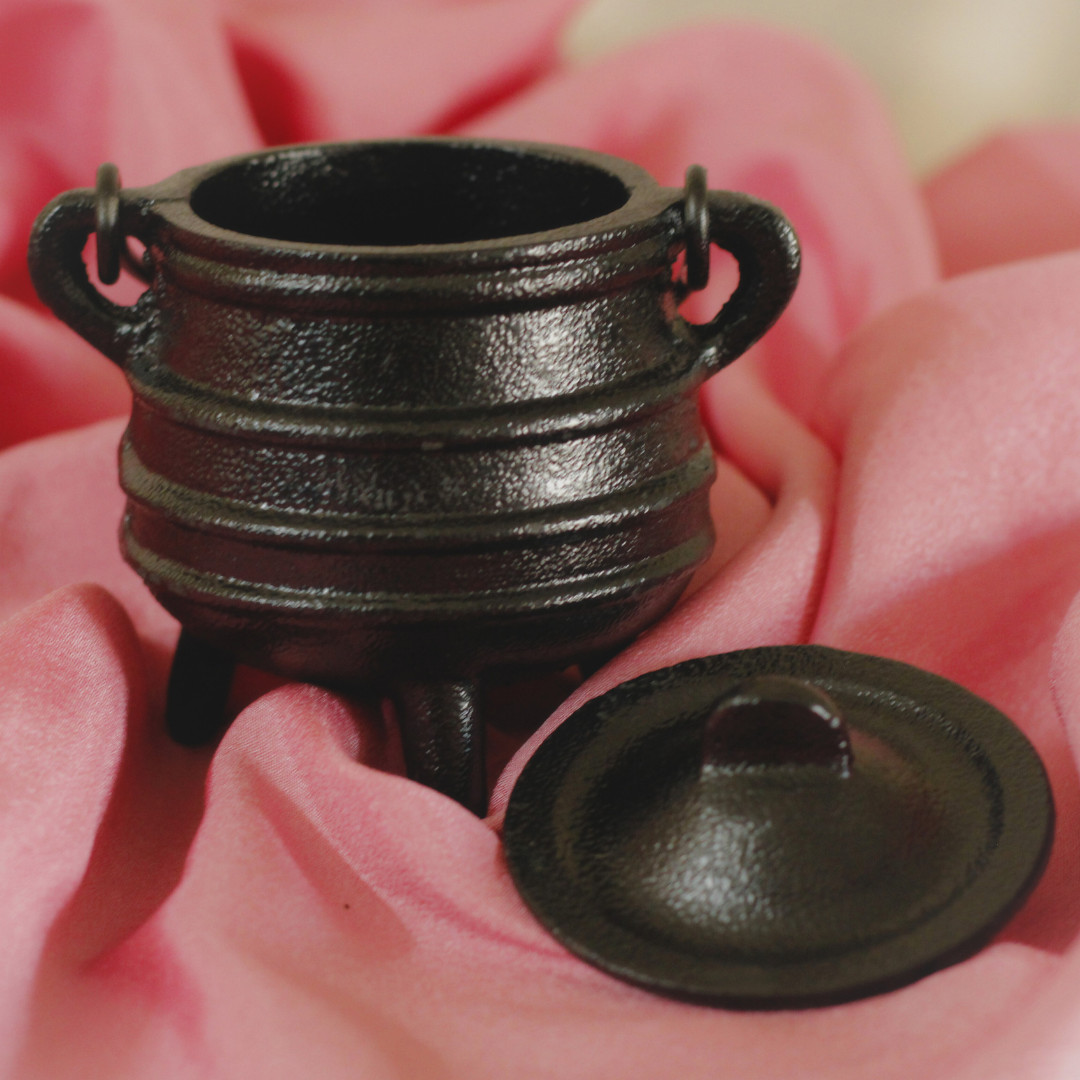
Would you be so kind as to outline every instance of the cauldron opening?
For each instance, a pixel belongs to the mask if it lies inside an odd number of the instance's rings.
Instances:
[[[595,219],[621,208],[630,196],[623,182],[605,170],[573,160],[521,150],[437,142],[390,142],[290,149],[260,155],[224,169],[199,184],[191,199],[192,210],[204,220],[224,229],[274,240],[350,246],[396,246],[464,243],[543,232]]]

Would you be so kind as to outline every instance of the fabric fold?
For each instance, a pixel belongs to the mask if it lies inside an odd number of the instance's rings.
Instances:
[[[55,926],[75,896],[92,857],[97,832],[109,800],[129,724],[141,722],[147,705],[138,646],[130,624],[119,605],[99,586],[73,586],[50,595],[0,626],[0,737],[4,742],[0,775],[0,860],[4,866],[0,903],[4,925],[0,987],[0,1071],[8,1076],[30,1019],[38,969]]]

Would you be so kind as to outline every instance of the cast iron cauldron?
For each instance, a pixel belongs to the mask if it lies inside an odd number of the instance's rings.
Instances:
[[[175,738],[190,744],[210,738],[218,725],[235,660],[331,687],[383,690],[395,698],[410,774],[480,811],[484,805],[482,725],[477,716],[478,679],[605,658],[670,609],[714,542],[707,501],[714,463],[695,400],[698,385],[750,346],[777,319],[796,285],[799,249],[789,225],[776,209],[743,195],[706,191],[704,170],[690,169],[686,191],[663,188],[632,163],[584,150],[515,142],[413,139],[279,148],[189,169],[153,186],[120,191],[115,169],[102,167],[98,188],[63,193],[40,214],[30,244],[31,273],[40,296],[59,316],[126,371],[134,393],[133,413],[120,450],[121,481],[129,500],[121,532],[124,555],[183,628],[170,683],[168,721]],[[87,236],[96,231],[102,280],[115,279],[128,234],[143,242],[148,290],[132,308],[114,305],[91,286],[81,257]],[[707,280],[710,241],[735,254],[740,285],[715,320],[699,327],[677,315],[680,300]],[[685,250],[686,275],[675,280],[672,265]]]

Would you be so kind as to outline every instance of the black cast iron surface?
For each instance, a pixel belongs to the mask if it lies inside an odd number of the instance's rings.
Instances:
[[[125,556],[197,645],[181,649],[169,703],[169,727],[181,742],[205,740],[222,686],[221,656],[297,678],[344,688],[373,687],[397,698],[411,774],[482,811],[482,726],[476,715],[477,681],[608,656],[669,610],[714,543],[707,494],[715,470],[695,398],[700,383],[750,346],[779,316],[796,284],[799,254],[793,232],[778,211],[744,195],[707,191],[702,170],[690,174],[687,191],[661,188],[636,165],[573,148],[480,140],[415,139],[279,148],[190,169],[151,187],[120,190],[115,172],[103,166],[97,190],[68,191],[41,212],[31,240],[30,269],[40,296],[58,315],[125,370],[134,392],[133,414],[120,451],[121,481],[128,498],[121,537]],[[685,249],[693,288],[703,284],[710,241],[733,252],[740,266],[739,287],[712,323],[689,325],[676,310],[690,286],[673,278],[674,259]],[[131,309],[108,302],[89,282],[81,256],[88,234],[97,230],[103,278],[114,277],[122,260],[151,282]],[[207,663],[206,691],[183,690]],[[126,247],[129,234],[147,246],[140,261]]]
[[[618,977],[668,995],[734,1008],[783,1008],[831,1004],[893,989],[964,958],[982,946],[1022,903],[1044,869],[1053,834],[1053,803],[1045,773],[1035,750],[1005,715],[952,682],[898,662],[814,646],[756,648],[683,663],[622,684],[579,709],[538,748],[513,789],[505,820],[504,843],[510,871],[523,897],[542,923],[573,952]]]

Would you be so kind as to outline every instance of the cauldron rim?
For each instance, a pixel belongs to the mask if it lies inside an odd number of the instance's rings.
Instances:
[[[644,168],[619,158],[587,149],[535,142],[438,136],[300,143],[266,148],[182,170],[152,186],[125,189],[125,197],[171,226],[169,240],[174,247],[221,263],[263,265],[286,263],[323,272],[335,264],[366,276],[379,266],[410,273],[417,269],[425,277],[435,272],[477,271],[506,266],[524,267],[577,260],[600,252],[611,253],[657,239],[666,240],[671,230],[670,214],[681,215],[682,189],[662,187]],[[230,229],[207,220],[194,210],[191,202],[200,188],[214,178],[250,163],[319,154],[327,157],[361,147],[419,146],[423,144],[471,149],[486,149],[539,157],[593,169],[620,182],[628,194],[622,205],[606,213],[542,231],[444,243],[393,244],[339,244],[274,238]]]

